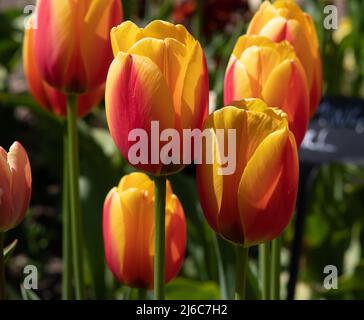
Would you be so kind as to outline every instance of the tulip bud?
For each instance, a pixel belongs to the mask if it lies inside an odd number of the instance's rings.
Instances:
[[[17,226],[23,220],[30,202],[32,183],[31,170],[29,160],[26,151],[19,142],[15,142],[10,148],[9,152],[7,152],[0,146],[0,232],[5,232]]]
[[[286,41],[277,44],[265,37],[257,36],[243,36],[238,39],[228,65],[225,77],[224,90],[224,101],[226,105],[233,101],[239,100],[245,98],[262,98],[269,106],[277,106],[287,113],[289,121],[290,130],[294,133],[298,147],[301,144],[308,126],[309,116],[309,91],[305,74],[302,66],[294,51],[293,47]]]
[[[319,44],[314,24],[311,17],[300,9],[298,5],[292,0],[279,0],[272,4],[267,1],[263,3],[258,11],[254,16],[248,28],[247,35],[258,35],[265,36],[276,42],[287,40],[294,48],[298,57],[302,64],[305,71],[308,82],[310,95],[310,113],[311,117],[315,113],[322,95],[322,67]]]
[[[120,23],[122,16],[121,0],[91,0],[77,1],[65,0],[61,1],[37,0],[37,26],[35,37],[36,56],[41,76],[50,85],[63,92],[81,94],[92,90],[96,90],[105,82],[108,68],[112,60],[112,53],[109,34],[112,27]]]
[[[207,67],[204,54],[199,42],[192,37],[184,26],[161,21],[154,21],[142,29],[128,21],[111,30],[112,47],[116,56],[110,68],[107,80],[105,96],[107,119],[111,134],[122,155],[131,162],[128,155],[130,148],[136,143],[129,141],[129,135],[132,129],[144,129],[147,133],[149,140],[147,146],[150,151],[156,147],[152,145],[151,132],[151,121],[159,121],[159,131],[172,128],[177,130],[181,138],[183,128],[201,128],[202,124],[208,113],[208,103],[209,91]],[[164,164],[159,157],[156,161],[151,161],[150,156],[146,163],[132,164],[138,168],[156,175],[170,173],[181,170],[184,166],[183,164]],[[160,149],[167,143],[155,142]]]
[[[264,102],[258,99],[250,99],[236,102],[217,111],[210,115],[206,121],[204,127],[215,132],[222,128],[225,138],[227,129],[235,129],[236,135],[236,171],[230,175],[219,175],[218,170],[222,167],[216,160],[221,151],[221,144],[214,134],[212,144],[207,145],[205,140],[204,147],[213,148],[214,160],[211,165],[206,162],[197,166],[197,181],[201,204],[205,217],[212,228],[225,239],[247,247],[271,240],[278,236],[288,224],[294,209],[298,185],[298,162],[297,149],[294,137],[289,128],[286,114],[279,109],[268,108]]]
[[[148,288],[153,288],[154,252],[154,192],[153,183],[148,176],[142,173],[132,173],[122,178],[118,186],[113,188],[107,196],[104,204],[103,223],[103,233],[106,261],[114,276],[122,283],[131,287]],[[167,181],[166,200],[166,218],[165,229],[166,235],[165,250],[165,282],[169,281],[177,275],[183,262],[186,245],[186,223],[183,208],[177,197],[173,193],[169,181]]]
[[[64,117],[67,113],[67,96],[63,93],[55,89],[49,85],[42,79],[35,56],[35,47],[34,38],[36,30],[33,28],[34,24],[33,19],[30,18],[29,23],[30,27],[25,30],[23,50],[24,73],[28,83],[30,92],[40,107],[55,115]],[[104,84],[97,89],[86,94],[78,96],[78,115],[81,117],[87,114],[93,107],[98,105],[104,96]]]

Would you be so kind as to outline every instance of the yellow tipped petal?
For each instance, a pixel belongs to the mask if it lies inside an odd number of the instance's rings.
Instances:
[[[111,29],[111,42],[114,55],[115,57],[120,51],[127,52],[129,48],[133,46],[133,44],[142,38],[142,30],[136,25],[131,21],[126,21],[118,26]]]
[[[239,210],[244,229],[245,241],[245,246],[250,246],[259,243],[271,240],[280,234],[287,225],[293,212],[297,192],[298,162],[296,146],[294,138],[287,128],[283,128],[270,134],[258,147],[246,166],[240,182],[238,192]],[[259,181],[259,187],[257,187],[257,181]]]

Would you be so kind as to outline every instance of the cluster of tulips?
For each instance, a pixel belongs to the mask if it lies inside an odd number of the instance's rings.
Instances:
[[[212,133],[222,129],[226,139],[229,128],[236,130],[236,170],[230,175],[219,175],[219,140],[215,134],[210,144],[204,139],[204,148],[214,148],[213,163],[197,164],[197,184],[203,213],[212,229],[236,247],[236,298],[244,298],[249,246],[259,245],[260,272],[263,299],[279,299],[280,236],[290,221],[294,210],[298,185],[298,148],[304,137],[310,117],[315,113],[322,91],[321,61],[316,32],[311,17],[302,11],[293,0],[282,0],[272,3],[264,2],[253,18],[246,33],[238,39],[227,67],[224,84],[224,107],[208,115],[209,93],[209,79],[203,48],[184,26],[157,20],[142,28],[129,21],[122,22],[122,9],[120,0],[54,1],[38,0],[36,14],[25,33],[24,46],[24,66],[31,93],[41,107],[65,119],[64,200],[65,207],[63,211],[64,247],[63,298],[85,299],[83,270],[82,235],[78,178],[79,173],[77,119],[85,115],[105,97],[107,122],[111,136],[123,157],[129,161],[128,153],[136,142],[127,138],[131,130],[138,128],[150,135],[152,121],[159,121],[160,130],[172,128],[182,135],[183,129],[209,129]],[[103,214],[103,238],[107,265],[118,280],[128,286],[154,290],[156,299],[164,299],[164,284],[176,276],[183,263],[186,245],[186,224],[183,207],[166,177],[182,170],[187,164],[166,163],[159,159],[133,165],[140,171],[122,177],[118,186],[111,189],[105,200]],[[31,189],[30,165],[25,150],[17,141],[8,153],[0,148],[0,235],[21,222],[29,204]],[[168,141],[154,141],[148,139],[149,150],[167,145]]]

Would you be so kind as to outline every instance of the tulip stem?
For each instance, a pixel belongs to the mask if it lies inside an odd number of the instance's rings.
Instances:
[[[69,195],[69,185],[68,158],[68,143],[67,124],[65,124],[63,130],[63,151],[64,155],[63,162],[63,179],[62,202],[62,209],[63,231],[63,236],[62,238],[63,242],[62,246],[63,254],[63,263],[62,286],[62,296],[63,300],[70,300],[72,297],[71,279],[72,257],[72,248],[71,229],[70,218]]]
[[[1,232],[0,233],[0,300],[4,300],[5,298],[5,266],[4,247],[4,239],[5,233]]]
[[[155,216],[155,246],[154,269],[154,287],[155,299],[160,300],[164,300],[165,262],[165,214],[166,192],[166,178],[163,176],[156,176],[154,180],[154,190],[155,200],[154,204]]]
[[[279,300],[280,298],[280,271],[281,264],[280,266],[281,246],[281,239],[282,238],[278,237],[272,241],[272,285],[271,298],[274,300]]]
[[[269,300],[270,292],[270,243],[264,243],[260,245],[259,246],[259,260],[260,276],[262,288],[262,299],[265,300]]]
[[[237,246],[236,249],[236,282],[235,299],[238,300],[244,300],[245,298],[246,284],[246,279],[248,264],[248,258],[249,249],[242,246]]]
[[[80,300],[84,299],[84,290],[83,286],[84,278],[83,269],[82,222],[79,194],[79,157],[77,125],[77,95],[70,95],[68,99],[67,110],[68,134],[68,163],[69,177],[71,218],[70,220],[71,224],[73,264],[74,272],[74,280],[76,292],[76,299]]]

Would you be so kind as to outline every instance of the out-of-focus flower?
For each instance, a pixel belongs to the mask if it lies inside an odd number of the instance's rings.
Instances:
[[[111,134],[122,155],[130,161],[128,154],[130,148],[137,142],[129,141],[129,133],[134,129],[143,129],[148,133],[149,141],[148,150],[152,150],[157,142],[151,140],[151,121],[159,121],[159,130],[175,128],[182,137],[182,129],[188,128],[201,128],[204,120],[208,113],[209,92],[208,75],[204,53],[199,42],[193,38],[184,26],[157,20],[152,22],[143,29],[138,27],[130,21],[125,22],[111,31],[112,46],[116,57],[111,65],[107,79],[105,96],[107,119]],[[171,173],[184,169],[185,164],[175,164],[165,165],[161,159],[153,161],[149,158],[146,164],[132,164],[137,168],[156,175]],[[167,143],[160,142],[159,151]]]
[[[7,153],[1,146],[0,149],[0,232],[5,232],[17,226],[23,220],[29,205],[31,195],[32,185],[31,169],[28,157],[26,152],[22,145],[18,142],[14,142]]]
[[[197,0],[175,0],[175,3],[172,14],[174,22],[188,25],[192,18],[200,19],[199,21],[201,30],[205,36],[212,36],[219,32],[225,31],[230,32],[235,26],[243,21],[247,21],[251,16],[249,9],[248,0],[209,0],[199,1],[200,8],[198,8]],[[200,10],[202,18],[198,17],[199,12]]]
[[[217,160],[222,150],[219,140],[215,134],[211,144],[206,146],[214,149],[214,160],[211,165],[205,161],[197,167],[197,180],[200,199],[204,214],[211,227],[219,234],[228,240],[246,247],[271,240],[278,236],[289,223],[294,209],[298,185],[298,162],[297,149],[294,137],[288,126],[287,116],[279,109],[268,108],[264,102],[258,99],[250,99],[236,102],[213,113],[206,121],[204,127],[216,133],[218,129],[224,129],[224,138],[226,138],[228,129],[236,129],[236,171],[231,175],[219,175],[218,171],[221,167]]]
[[[29,21],[29,27],[25,31],[23,50],[24,71],[29,87],[30,92],[38,104],[44,109],[58,116],[66,116],[67,112],[67,96],[63,93],[55,89],[49,85],[42,79],[38,66],[35,55],[34,35],[35,31],[32,17]],[[104,95],[104,83],[100,87],[100,88],[83,95],[78,95],[78,115],[81,117],[87,114],[92,108],[100,103]]]
[[[121,22],[122,18],[121,0],[85,0],[81,1],[65,0],[61,1],[39,0],[36,7],[37,23],[35,37],[36,58],[42,78],[55,88],[64,92],[81,94],[92,90],[96,90],[105,82],[108,68],[112,60],[112,52],[110,44],[110,29]]]
[[[248,28],[247,35],[260,35],[265,36],[276,42],[286,40],[291,43],[295,50],[298,58],[300,59],[306,74],[310,91],[310,113],[311,117],[315,113],[322,95],[322,67],[319,44],[314,24],[311,17],[300,9],[298,5],[292,0],[278,0],[272,4],[267,1],[263,3],[258,11],[254,16]]]
[[[224,85],[224,103],[226,105],[233,101],[245,98],[260,98],[265,101],[268,105],[278,107],[288,114],[290,129],[294,134],[298,145],[302,142],[306,131],[309,119],[309,91],[304,70],[291,45],[287,42],[275,43],[266,37],[256,36],[243,36],[238,39],[227,68]]]
[[[193,15],[197,7],[196,0],[182,0],[180,1],[174,1],[176,2],[172,13],[173,19],[176,23],[182,23],[188,18]]]
[[[118,186],[112,189],[107,196],[104,204],[103,223],[103,232],[105,252],[107,264],[114,275],[120,282],[131,287],[148,288],[153,288],[154,252],[154,193],[153,182],[144,173],[132,173],[122,178]],[[166,219],[165,230],[166,234],[165,271],[165,282],[169,281],[176,276],[180,269],[184,259],[186,243],[186,223],[183,209],[178,199],[173,193],[168,180],[166,198]]]
[[[339,27],[338,29],[333,31],[333,40],[334,40],[336,44],[340,44],[346,37],[352,33],[352,22],[350,18],[348,17],[344,17],[340,22]]]

